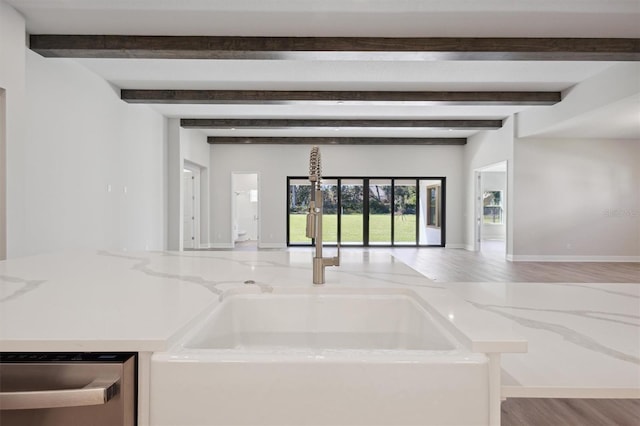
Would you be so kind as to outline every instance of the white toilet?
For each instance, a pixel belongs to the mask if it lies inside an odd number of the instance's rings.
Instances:
[[[233,226],[234,241],[237,242],[244,241],[248,240],[247,231],[245,230],[239,230],[238,228],[237,221]]]

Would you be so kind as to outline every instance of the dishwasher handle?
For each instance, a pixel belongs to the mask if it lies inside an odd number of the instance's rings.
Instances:
[[[82,388],[72,389],[33,391],[7,392],[0,392],[0,410],[35,409],[73,407],[105,404],[120,393],[120,377],[107,379],[101,378],[96,379]]]

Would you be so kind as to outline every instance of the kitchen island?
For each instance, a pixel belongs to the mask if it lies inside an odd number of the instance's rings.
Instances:
[[[68,252],[13,259],[0,263],[0,350],[7,352],[17,351],[70,352],[130,351],[139,353],[139,424],[148,424],[150,361],[152,353],[166,351],[209,310],[218,303],[227,290],[248,287],[267,292],[276,288],[315,288],[311,281],[311,251],[291,251],[232,252],[224,251],[162,252]],[[433,314],[449,324],[456,337],[471,351],[489,353],[526,351],[526,341],[511,329],[509,322],[475,308],[458,297],[444,285],[434,283],[385,252],[348,251],[344,250],[341,267],[328,269],[325,288],[401,288],[414,290],[427,300]]]

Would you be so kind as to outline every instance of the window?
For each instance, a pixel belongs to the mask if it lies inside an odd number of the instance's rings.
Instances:
[[[444,198],[445,178],[423,178],[335,177],[326,177],[322,179],[323,201],[323,243],[356,246],[444,246]],[[311,185],[307,177],[287,177],[288,200],[287,231],[287,245],[312,245],[312,240],[306,237],[306,218],[308,206],[311,199]]]
[[[483,194],[483,224],[503,224],[503,202],[502,191],[485,191]]]

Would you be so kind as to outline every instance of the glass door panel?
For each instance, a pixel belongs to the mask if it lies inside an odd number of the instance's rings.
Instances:
[[[337,179],[323,179],[321,185],[323,196],[323,205],[322,236],[324,244],[336,244],[338,232],[337,233],[338,225],[337,213],[338,211],[338,194]]]
[[[416,245],[416,179],[412,180],[394,180],[394,245]]]
[[[392,203],[391,202],[392,192],[391,179],[370,179],[368,191],[369,199],[369,245],[382,245],[391,244]]]
[[[441,245],[442,238],[441,225],[442,221],[441,212],[441,208],[442,188],[440,180],[419,180],[420,191],[419,220],[419,245]]]
[[[311,186],[309,180],[305,179],[291,179],[289,182],[289,192],[288,196],[289,206],[288,210],[289,230],[289,244],[311,244],[311,239],[306,237],[306,216],[311,198]]]
[[[361,245],[364,243],[363,234],[364,195],[363,184],[363,179],[341,179],[341,209],[340,213],[341,233],[341,244],[348,245]]]
[[[445,178],[413,178],[405,177],[375,178],[329,177],[322,181],[323,207],[323,244],[334,244],[338,242],[345,245],[362,246],[442,246],[445,234],[445,222],[443,214],[445,207]],[[293,245],[312,245],[312,240],[306,237],[306,215],[312,196],[312,186],[306,177],[288,177],[288,238],[287,243]],[[499,196],[494,195],[494,204],[498,206],[498,200]]]

